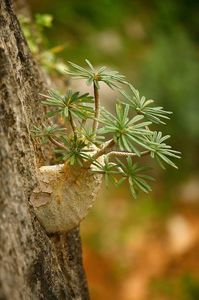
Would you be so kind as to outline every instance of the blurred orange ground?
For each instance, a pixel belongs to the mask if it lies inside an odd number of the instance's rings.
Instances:
[[[195,203],[189,204],[184,204],[180,203],[163,221],[159,218],[149,220],[147,226],[137,226],[137,236],[132,228],[132,239],[130,230],[128,232],[129,238],[119,245],[113,246],[108,249],[97,249],[85,241],[84,244],[84,263],[88,279],[91,296],[91,300],[161,300],[199,300],[199,221],[198,217],[199,205]],[[86,228],[83,228],[83,236],[86,235]],[[110,233],[109,237],[111,245],[112,236]],[[91,225],[92,222],[83,226]],[[92,226],[97,226],[97,220],[96,223]]]

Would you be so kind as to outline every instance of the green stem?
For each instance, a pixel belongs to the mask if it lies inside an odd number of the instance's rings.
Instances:
[[[93,83],[94,92],[95,108],[95,118],[93,124],[93,133],[95,134],[97,130],[98,126],[98,121],[100,110],[100,105],[99,94],[99,90],[95,83]]]
[[[81,127],[82,129],[85,125],[87,120],[85,119],[84,120],[83,119],[81,123]]]
[[[76,126],[74,121],[73,120],[71,112],[69,110],[69,120],[73,133],[75,137],[76,135]]]

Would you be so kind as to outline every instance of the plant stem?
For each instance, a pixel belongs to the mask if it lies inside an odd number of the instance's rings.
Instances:
[[[105,143],[103,147],[92,156],[91,159],[84,163],[84,167],[87,168],[91,167],[90,166],[93,162],[95,160],[101,156],[109,152],[110,150],[111,152],[111,148],[114,146],[115,142],[112,138],[109,142]]]
[[[99,90],[96,85],[97,84],[93,83],[94,92],[95,106],[95,118],[93,124],[93,133],[95,134],[98,127],[98,121],[100,110],[100,105],[99,94]]]
[[[63,150],[67,150],[67,147],[66,147],[61,143],[55,140],[53,137],[49,136],[48,138],[51,142],[52,143],[60,148],[65,149]]]
[[[87,120],[85,119],[83,120],[82,120],[81,124],[81,128],[85,126]]]
[[[130,152],[116,151],[112,151],[108,153],[107,156],[120,156],[127,157],[129,156],[134,157],[138,157],[138,155],[134,153]],[[144,151],[140,153],[140,157],[141,155],[142,157],[147,155],[150,154],[150,151]]]
[[[69,120],[72,130],[74,134],[75,137],[76,135],[76,128],[75,121],[74,123],[70,110],[69,112]]]
[[[111,148],[114,146],[115,142],[112,138],[109,142],[105,143],[105,144],[98,152],[97,151],[95,155],[93,155],[92,160],[94,160],[103,155],[111,151]]]

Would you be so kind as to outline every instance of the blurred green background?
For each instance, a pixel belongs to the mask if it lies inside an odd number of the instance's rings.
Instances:
[[[157,179],[153,186],[153,192],[150,196],[141,195],[137,201],[132,200],[126,187],[116,190],[102,188],[96,205],[82,225],[82,229],[85,263],[92,299],[139,300],[162,300],[166,299],[183,300],[199,300],[199,223],[198,219],[199,181],[198,167],[199,161],[199,123],[198,119],[199,109],[198,91],[199,85],[199,2],[191,0],[153,0],[149,1],[117,0],[103,0],[99,1],[85,0],[65,0],[50,1],[28,0],[32,16],[32,26],[27,20],[22,20],[24,30],[29,38],[31,48],[36,57],[51,76],[63,82],[67,79],[62,75],[63,63],[69,60],[79,64],[84,64],[84,59],[88,58],[94,65],[107,65],[126,75],[129,81],[147,97],[154,99],[168,110],[174,112],[167,126],[162,126],[161,131],[171,134],[171,145],[182,152],[182,159],[178,161],[179,171],[169,168],[164,172],[158,168],[155,171]],[[108,93],[104,100],[109,101]],[[27,30],[31,26],[32,34]],[[50,14],[45,17],[40,14]]]

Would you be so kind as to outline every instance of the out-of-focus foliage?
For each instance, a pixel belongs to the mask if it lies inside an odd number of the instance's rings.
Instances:
[[[44,32],[46,28],[51,28],[52,26],[53,16],[49,14],[36,14],[34,20],[31,20],[29,17],[21,15],[18,16],[22,29],[27,41],[31,51],[36,58],[39,63],[43,67],[49,72],[55,71],[61,74],[65,73],[64,72],[64,66],[62,62],[57,58],[57,54],[63,50],[64,46],[57,46],[49,49],[48,40]]]
[[[142,77],[143,81],[141,85],[146,94],[152,91],[152,96],[162,100],[163,104],[167,103],[169,109],[174,112],[174,118],[168,124],[175,137],[175,144],[181,144],[185,153],[185,162],[189,160],[191,156],[193,159],[189,166],[195,169],[196,149],[198,149],[199,131],[199,121],[198,116],[199,108],[198,93],[199,71],[199,59],[193,41],[185,33],[180,30],[168,35],[159,35],[155,38],[153,50],[147,55],[142,72]]]

